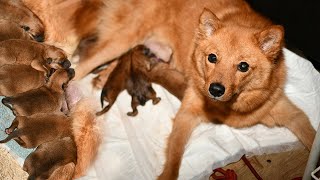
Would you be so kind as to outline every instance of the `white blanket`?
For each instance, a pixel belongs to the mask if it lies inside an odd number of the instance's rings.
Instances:
[[[127,92],[121,93],[113,107],[105,116],[105,122],[103,128],[105,133],[103,143],[100,148],[98,157],[94,165],[90,170],[87,176],[80,179],[141,180],[148,180],[155,179],[161,172],[164,161],[164,152],[166,145],[166,140],[171,130],[171,120],[175,115],[179,107],[180,103],[177,99],[160,86],[154,85],[156,92],[162,99],[159,104],[153,105],[149,100],[144,107],[138,106],[139,113],[136,117],[132,118],[125,114],[132,109],[130,106],[131,99]],[[268,128],[262,125],[258,125],[253,127],[242,129],[236,129],[228,127],[224,125],[202,124],[194,132],[186,148],[180,170],[180,175],[179,179],[183,180],[190,179],[198,180],[203,178],[207,180],[213,169],[224,166],[228,164],[239,160],[243,154],[251,155],[285,151],[291,150],[301,145],[293,134],[288,130],[284,128]],[[314,128],[318,126],[320,119],[320,75],[314,68],[310,62],[285,49],[284,51],[288,70],[288,79],[285,90],[290,99],[307,114]],[[89,76],[80,82],[83,91],[86,96],[90,96],[97,99],[97,103],[99,103],[100,91],[91,90],[91,80],[93,76]]]

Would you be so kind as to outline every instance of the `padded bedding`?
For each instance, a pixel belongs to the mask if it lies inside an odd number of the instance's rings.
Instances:
[[[161,171],[165,159],[164,152],[166,144],[166,139],[171,131],[172,119],[179,108],[180,102],[174,96],[158,85],[153,85],[158,95],[162,99],[159,104],[153,105],[149,100],[144,107],[138,106],[139,114],[135,117],[130,117],[125,114],[131,110],[130,104],[131,98],[126,92],[122,92],[109,112],[105,116],[102,128],[104,133],[103,144],[102,142],[97,159],[83,180],[99,179],[122,180],[126,179],[137,180],[147,180],[154,179]],[[250,156],[260,154],[288,151],[302,146],[294,135],[288,130],[284,128],[268,128],[262,125],[257,125],[253,127],[241,129],[237,129],[231,128],[225,125],[201,124],[193,133],[191,139],[187,145],[180,170],[180,180],[192,179],[196,180],[203,179],[208,179],[213,169],[224,166],[228,164],[239,160],[243,154]],[[286,49],[284,49],[285,57],[288,70],[288,80],[285,88],[285,92],[291,100],[307,114],[314,128],[317,129],[320,119],[320,74],[314,68],[310,62]],[[73,85],[80,87],[83,94],[88,97],[95,98],[99,104],[100,90],[93,90],[90,83],[94,75],[90,75],[79,82],[73,82]],[[4,129],[11,121],[12,116],[10,112],[2,106],[0,106],[1,113],[0,130],[0,139],[5,138]],[[6,145],[21,163],[27,152],[23,149],[18,147],[12,142]]]

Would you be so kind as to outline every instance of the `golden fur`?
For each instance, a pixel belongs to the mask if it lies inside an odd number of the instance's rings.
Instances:
[[[9,20],[1,19],[0,20],[0,41],[2,41],[10,39],[21,39],[30,40],[32,39],[29,34],[20,27],[19,24],[16,23]]]
[[[170,66],[183,73],[188,79],[188,86],[183,98],[181,107],[175,117],[172,132],[168,140],[167,155],[166,162],[162,173],[158,178],[164,180],[177,179],[182,156],[184,152],[184,148],[194,128],[202,122],[224,123],[230,126],[239,128],[246,127],[261,123],[270,127],[279,126],[284,126],[288,128],[310,149],[315,133],[306,115],[287,98],[283,90],[286,72],[282,51],[283,43],[283,27],[276,26],[252,10],[245,1],[241,0],[147,0],[129,0],[125,1],[111,0],[103,0],[104,6],[99,17],[101,22],[97,28],[97,41],[86,48],[84,53],[80,53],[80,62],[76,69],[76,79],[80,79],[97,67],[118,57],[133,47],[139,44],[144,44],[153,50],[160,57],[171,57]],[[223,86],[225,90],[221,96],[213,97],[210,93],[211,83],[218,83]],[[249,63],[249,70],[242,72],[238,71],[241,62]],[[212,53],[217,54],[217,63],[208,63],[208,56]]]
[[[47,83],[40,87],[39,88],[24,92],[11,97],[6,97],[2,99],[2,103],[6,106],[12,110],[15,115],[26,116],[39,113],[45,113],[50,112],[52,113],[57,112],[61,112],[63,105],[65,101],[65,94],[64,90],[69,82],[74,76],[74,69],[68,69],[66,70],[58,70],[54,72],[52,76]]]
[[[93,105],[94,103],[87,99],[83,99],[78,102],[73,110],[72,109],[71,116],[73,117],[73,121],[72,126],[74,138],[77,148],[77,163],[75,168],[75,172],[73,178],[78,178],[84,175],[89,167],[91,166],[95,159],[98,152],[99,145],[101,144],[101,134],[95,113],[97,112]]]
[[[45,74],[43,72],[39,71],[36,70],[29,65],[12,65],[8,64],[1,67],[0,68],[0,95],[5,96],[12,96],[34,89],[38,88],[45,84],[46,82]]]
[[[40,42],[44,41],[44,27],[40,19],[27,7],[24,4],[21,0],[11,0],[9,1],[3,0],[1,1],[0,2],[0,19],[4,19],[17,23],[22,28],[32,37],[36,40]]]

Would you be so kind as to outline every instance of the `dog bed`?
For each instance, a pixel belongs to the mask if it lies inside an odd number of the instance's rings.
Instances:
[[[165,155],[166,139],[171,131],[172,119],[179,108],[180,102],[173,96],[160,86],[154,85],[157,95],[162,98],[159,104],[153,106],[150,100],[144,107],[138,106],[139,114],[135,117],[130,117],[125,114],[131,110],[130,104],[131,98],[126,92],[122,92],[113,106],[104,118],[105,123],[103,123],[104,137],[96,160],[85,177],[79,178],[85,180],[102,179],[123,180],[121,179],[144,180],[155,179],[157,175],[161,173],[162,167],[165,160]],[[253,127],[241,129],[237,129],[231,128],[225,125],[203,124],[194,130],[190,140],[186,147],[180,171],[179,179],[183,180],[188,179],[192,179],[196,180],[203,179],[207,180],[213,169],[224,166],[230,163],[238,161],[244,153],[249,156],[267,153],[274,153],[292,150],[303,146],[291,132],[285,128],[268,128],[262,125],[257,125]],[[320,119],[320,74],[314,68],[310,62],[288,50],[284,49],[288,71],[288,80],[285,88],[285,92],[291,100],[307,114],[314,128],[318,127]],[[91,81],[94,75],[90,75],[79,82],[74,83],[81,88],[85,95],[94,99],[99,103],[100,91],[91,88]],[[25,156],[16,144],[12,143],[5,146],[10,146],[10,151],[16,154],[23,159]],[[8,121],[4,115],[1,115],[0,129],[4,130],[3,121]],[[4,138],[3,132],[0,132],[0,138]],[[8,115],[8,112],[1,112]]]

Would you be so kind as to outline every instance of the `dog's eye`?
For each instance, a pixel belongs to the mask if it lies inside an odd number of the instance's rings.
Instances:
[[[211,54],[208,55],[208,61],[211,63],[216,63],[217,61],[217,56],[216,55],[211,53]]]
[[[26,26],[21,26],[25,31],[29,31],[30,29],[30,27]]]
[[[249,68],[249,64],[245,62],[240,62],[238,65],[238,70],[242,72],[247,72]]]

